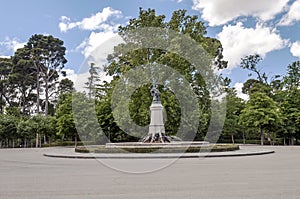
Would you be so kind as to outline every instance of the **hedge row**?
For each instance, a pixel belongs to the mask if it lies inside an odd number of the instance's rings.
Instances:
[[[165,147],[163,148],[159,147],[151,148],[147,147],[131,148],[105,148],[105,146],[104,145],[93,147],[80,146],[75,148],[75,151],[81,153],[189,153],[210,152],[223,152],[230,151],[239,150],[239,146],[238,145],[228,144],[217,144],[212,147],[212,148],[208,146],[203,146],[177,147]]]

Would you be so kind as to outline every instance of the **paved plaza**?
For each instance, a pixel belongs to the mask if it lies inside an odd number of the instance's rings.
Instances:
[[[108,162],[92,159],[69,159],[45,157],[43,153],[59,152],[67,149],[60,148],[28,149],[0,149],[0,199],[41,199],[45,198],[92,199],[138,199],[142,198],[149,199],[167,198],[174,199],[197,199],[201,198],[210,199],[271,199],[283,198],[290,199],[300,199],[300,147],[255,147],[261,150],[275,150],[274,154],[254,156],[236,157],[201,158],[189,158],[174,160],[171,163],[164,159],[115,159]],[[147,173],[134,174],[125,172],[149,167]],[[152,172],[150,165],[167,165]],[[247,146],[251,149],[255,146]],[[120,167],[116,169],[115,165]]]

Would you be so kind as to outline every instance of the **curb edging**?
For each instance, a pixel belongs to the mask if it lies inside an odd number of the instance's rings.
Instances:
[[[86,155],[77,154],[73,155],[57,154],[44,153],[43,156],[53,158],[57,158],[78,159],[167,159],[174,158],[172,159],[183,158],[207,158],[228,157],[234,157],[251,156],[264,155],[271,154],[275,153],[274,149],[269,151],[258,151],[242,153],[231,153],[223,154],[217,153],[219,154],[210,153],[198,154],[200,153],[193,154],[189,153],[183,154],[150,154],[146,155],[136,154],[106,154],[100,155],[98,154],[93,156],[92,154],[84,154]]]

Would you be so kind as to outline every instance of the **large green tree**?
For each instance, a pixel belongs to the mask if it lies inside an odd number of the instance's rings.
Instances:
[[[292,145],[294,144],[294,138],[300,138],[300,127],[299,129],[300,121],[300,99],[300,92],[299,88],[300,84],[300,61],[296,61],[287,66],[287,73],[284,77],[283,85],[282,87],[281,96],[285,96],[281,98],[281,103],[284,115],[285,124],[284,126],[285,132],[283,136],[284,136],[284,142],[286,137],[290,138],[289,139],[289,144]]]
[[[265,133],[268,134],[268,138],[270,138],[270,133],[275,132],[276,132],[276,127],[277,127],[283,123],[282,118],[281,111],[279,107],[274,100],[263,93],[259,92],[255,93],[250,96],[250,100],[246,103],[245,109],[243,109],[240,116],[239,123],[244,126],[249,128],[253,127],[259,129],[261,137],[261,145],[265,144],[264,143]]]
[[[15,98],[18,98],[17,103],[19,108],[20,106],[22,110],[20,110],[23,115],[30,114],[30,110],[31,110],[37,97],[35,92],[37,88],[36,85],[36,71],[32,64],[31,60],[22,59],[25,58],[21,55],[24,53],[24,49],[18,49],[18,50],[12,58],[12,62],[13,64],[9,77],[9,81],[15,92]]]
[[[181,74],[189,83],[197,97],[199,106],[199,110],[193,110],[200,114],[199,123],[198,135],[202,135],[204,135],[207,130],[210,114],[210,98],[206,83],[201,73],[196,69],[195,64],[187,60],[175,53],[164,49],[139,47],[140,44],[146,41],[151,43],[151,37],[144,38],[133,32],[141,30],[146,27],[156,27],[164,30],[166,34],[173,31],[183,36],[187,36],[194,40],[198,45],[203,47],[213,61],[214,60],[217,68],[225,68],[228,63],[222,60],[222,45],[217,39],[206,37],[206,28],[203,22],[199,20],[197,16],[188,16],[185,10],[180,10],[173,12],[171,19],[167,21],[165,15],[156,15],[155,10],[151,9],[146,10],[140,9],[139,17],[131,19],[128,25],[119,28],[119,33],[126,43],[115,47],[115,52],[108,57],[109,64],[106,68],[107,74],[115,77],[116,81],[124,76],[128,71],[143,68],[150,71],[154,71],[155,66],[160,77],[167,74],[161,73],[158,65],[165,65],[172,68]],[[180,116],[178,106],[178,102],[173,92],[167,86],[171,84],[183,86],[180,78],[166,78],[165,82],[159,85],[159,89],[162,94],[163,107],[167,107],[166,111],[168,117],[167,130],[169,125],[174,127],[168,131],[176,131],[177,126],[180,122]],[[149,89],[150,84],[138,90],[135,94],[131,96],[131,102],[137,106],[132,106],[130,114],[132,118],[136,123],[146,125],[149,121],[149,107],[151,100]],[[196,52],[189,52],[189,46],[177,38],[175,38],[171,41],[174,49],[180,50],[185,49],[183,54],[190,54]],[[160,40],[163,42],[170,42],[168,40],[173,35],[164,35],[166,36],[158,35],[153,42]],[[183,96],[187,96],[184,89],[180,89],[179,94]],[[187,121],[181,121],[184,125],[188,126]],[[141,96],[146,100],[141,101]],[[121,49],[128,49],[125,52]],[[155,78],[148,81],[155,81]],[[204,138],[201,136],[197,138],[199,139]],[[188,103],[188,98],[184,101]],[[114,89],[113,83],[111,88]],[[123,95],[120,92],[119,96]],[[119,111],[120,115],[123,112]]]
[[[12,85],[10,83],[9,78],[10,72],[12,69],[12,62],[10,58],[0,58],[0,90],[1,94],[0,105],[0,113],[3,113],[6,105],[13,106],[13,93],[14,93]]]
[[[40,107],[40,99],[41,83],[44,84],[43,86],[45,94],[45,115],[48,115],[49,108],[49,104],[51,93],[50,94],[51,89],[54,89],[58,78],[58,74],[67,62],[65,55],[66,48],[62,45],[65,43],[61,40],[50,35],[34,34],[29,40],[22,50],[25,53],[22,53],[22,58],[31,61],[36,71],[37,96],[37,113],[39,113]]]

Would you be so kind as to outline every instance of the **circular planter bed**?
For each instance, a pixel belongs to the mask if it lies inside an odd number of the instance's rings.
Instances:
[[[239,150],[239,146],[238,145],[228,144],[208,144],[210,145],[196,146],[191,145],[187,146],[175,146],[177,147],[171,146],[159,146],[155,147],[155,145],[142,147],[141,146],[137,147],[127,147],[121,146],[119,147],[109,148],[104,145],[94,146],[80,146],[75,149],[75,152],[84,153],[189,153],[210,152],[222,152]]]

